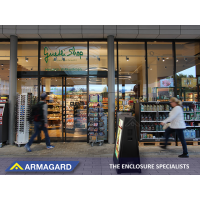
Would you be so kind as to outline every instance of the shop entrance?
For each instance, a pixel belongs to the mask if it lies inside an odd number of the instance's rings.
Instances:
[[[79,78],[75,77],[71,78],[65,78],[64,76],[63,81],[63,129],[65,141],[87,141],[87,78]]]
[[[48,111],[47,119],[48,121],[48,131],[51,141],[64,141],[62,142],[69,141],[87,141],[87,82],[87,78],[81,77],[82,78],[76,77],[54,77],[50,78],[44,77],[41,80],[41,93],[46,92],[48,95],[47,99]],[[43,131],[41,134],[41,140],[45,142],[45,137]]]

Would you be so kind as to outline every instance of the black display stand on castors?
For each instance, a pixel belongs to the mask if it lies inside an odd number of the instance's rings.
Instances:
[[[115,166],[116,169],[118,174],[123,173],[132,173],[136,172],[137,173],[141,173],[141,169],[138,167],[140,164],[140,158],[139,154],[138,141],[136,129],[136,121],[134,117],[130,117],[129,115],[119,115],[119,119],[117,133],[116,143],[115,145],[113,158],[114,164],[118,166],[118,167]]]

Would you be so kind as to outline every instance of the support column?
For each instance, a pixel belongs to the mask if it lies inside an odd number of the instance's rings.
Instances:
[[[115,75],[114,58],[114,36],[111,35],[107,37],[107,42],[108,60],[108,143],[112,144],[114,143],[115,125]]]
[[[50,93],[51,82],[51,78],[47,78],[45,79],[46,93],[50,94],[48,93]]]
[[[14,144],[15,138],[15,108],[17,89],[17,45],[18,39],[16,36],[12,35],[10,37],[10,63],[9,82],[9,144]]]

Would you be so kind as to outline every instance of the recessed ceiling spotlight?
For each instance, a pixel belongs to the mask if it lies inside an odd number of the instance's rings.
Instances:
[[[129,59],[126,55],[126,60],[129,61]]]
[[[26,57],[25,59],[27,63],[29,59]]]
[[[165,66],[165,69],[167,69],[167,66]]]
[[[187,63],[187,58],[185,58],[184,59]]]
[[[162,61],[165,62],[165,58],[163,58]]]
[[[121,67],[120,70],[121,72]]]
[[[158,62],[160,59],[158,56],[157,58]]]
[[[0,65],[3,67],[3,64]]]
[[[169,59],[169,57],[165,58],[168,59]]]
[[[42,59],[42,57],[39,58]]]
[[[178,59],[175,61],[178,62]]]

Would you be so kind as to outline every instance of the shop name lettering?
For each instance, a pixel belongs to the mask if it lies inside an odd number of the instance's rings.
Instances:
[[[69,51],[70,53],[66,55],[63,51],[64,50],[60,50],[60,48],[58,54],[57,52],[53,53],[48,53],[48,49],[49,48],[45,47],[44,48],[45,61],[46,63],[48,62],[48,58],[51,57],[57,57],[62,56],[62,57],[74,55],[75,56],[79,56],[81,60],[81,56],[83,56],[83,52],[81,51],[79,52],[78,50],[76,53],[74,46],[71,50],[70,48]]]
[[[45,68],[45,71],[82,71],[82,69],[80,68]]]

